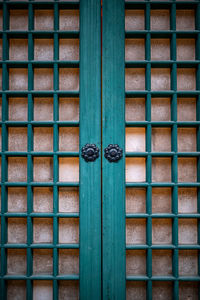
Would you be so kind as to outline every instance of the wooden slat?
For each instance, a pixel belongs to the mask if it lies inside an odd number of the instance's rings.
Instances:
[[[82,148],[86,143],[96,144],[101,150],[101,12],[100,1],[96,0],[81,0],[80,3],[80,153]],[[80,157],[80,299],[95,300],[101,299],[101,160],[100,156],[95,162],[86,162]]]
[[[102,156],[103,166],[102,180],[103,186],[103,214],[102,218],[103,226],[103,267],[102,271],[103,275],[103,299],[117,299],[121,300],[125,299],[125,206],[125,141],[125,98],[124,75],[124,40],[125,36],[124,27],[124,1],[104,0],[103,3],[102,56],[102,104],[103,108],[102,121],[102,135],[103,145],[102,149],[104,149],[110,144],[118,144],[123,150],[123,157],[120,161],[111,163]]]

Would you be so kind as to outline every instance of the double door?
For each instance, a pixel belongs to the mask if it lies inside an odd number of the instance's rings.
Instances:
[[[2,13],[2,29],[0,33],[3,47],[1,64],[2,84],[1,90],[2,104],[1,133],[2,137],[1,164],[1,299],[49,299],[115,300],[136,299],[199,299],[199,262],[200,162],[199,158],[200,144],[200,65],[200,1],[160,1],[82,0],[77,1],[3,1],[0,5]]]

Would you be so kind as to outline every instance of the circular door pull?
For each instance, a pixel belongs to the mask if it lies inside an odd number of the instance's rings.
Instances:
[[[123,155],[123,150],[118,146],[120,145],[114,144],[109,144],[104,150],[104,155],[106,159],[110,162],[116,162],[121,159]]]
[[[99,156],[99,148],[94,144],[86,144],[86,145],[82,147],[81,155],[84,159],[87,162],[91,162],[96,160]]]

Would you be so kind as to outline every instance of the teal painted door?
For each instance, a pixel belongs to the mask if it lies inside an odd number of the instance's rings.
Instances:
[[[200,1],[158,1],[90,0],[70,1],[0,1],[0,51],[2,55],[0,59],[2,118],[1,123],[1,232],[0,299],[55,300],[71,299],[92,300],[190,299],[195,300],[200,298],[200,245],[200,191],[200,5]]]
[[[101,150],[101,7],[99,1],[83,0],[75,1],[0,1],[0,46],[0,73],[3,79],[0,87],[2,120],[1,121],[1,232],[0,299],[40,300],[63,299],[101,299],[101,156],[95,162],[87,163],[81,156],[81,149],[86,144],[95,144]]]
[[[199,135],[199,96],[200,80],[199,49],[200,1],[126,1],[103,1],[102,48],[102,149],[106,148],[108,144],[118,144],[123,150],[123,158],[116,163],[110,162],[102,156],[102,277],[103,299],[200,299],[199,238],[199,194],[200,180]]]

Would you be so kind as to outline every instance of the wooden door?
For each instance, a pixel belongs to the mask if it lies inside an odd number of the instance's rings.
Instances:
[[[199,90],[200,86],[199,69],[199,29],[200,12],[199,1],[125,1],[105,1],[103,2],[102,57],[102,97],[103,109],[102,113],[103,149],[112,144],[111,148],[116,149],[116,143],[123,151],[123,156],[118,162],[110,162],[102,155],[103,172],[102,221],[103,264],[102,273],[103,299],[199,299],[199,173]],[[117,151],[113,150],[112,157],[117,157]]]
[[[77,1],[1,1],[0,6],[0,44],[2,48],[0,68],[2,78],[1,95],[2,110],[1,133],[1,245],[0,287],[2,299],[54,300],[61,299],[103,300],[148,299],[199,299],[199,191],[200,89],[200,1],[163,1],[81,0]]]
[[[79,299],[101,299],[101,158],[92,163],[88,163],[82,158],[80,149],[87,143],[96,144],[101,151],[101,64],[100,5],[99,1],[84,1],[65,1],[13,1],[4,1],[0,3],[1,49],[1,74],[3,79],[1,88],[2,110],[1,132],[2,138],[1,161],[1,276],[0,299]]]

